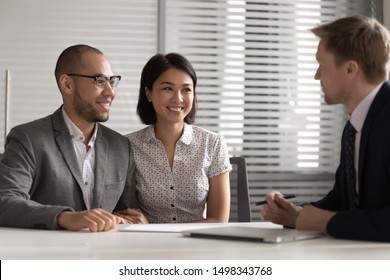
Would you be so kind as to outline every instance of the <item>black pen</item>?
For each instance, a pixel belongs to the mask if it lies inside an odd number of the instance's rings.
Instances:
[[[250,204],[257,205],[262,205],[267,203],[267,201],[265,200],[257,202],[253,202]],[[291,194],[283,196],[284,199],[289,199],[294,198],[297,196],[294,194]]]

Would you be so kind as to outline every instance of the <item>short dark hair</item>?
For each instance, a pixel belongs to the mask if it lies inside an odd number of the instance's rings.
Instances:
[[[196,90],[197,78],[196,73],[190,62],[183,56],[177,53],[170,53],[165,55],[161,54],[157,54],[150,58],[150,59],[143,68],[140,81],[139,95],[137,107],[137,113],[144,124],[148,125],[156,123],[156,114],[152,103],[148,101],[146,94],[145,88],[152,90],[154,82],[159,78],[161,74],[171,68],[176,68],[182,70],[190,76],[193,82],[193,91],[194,97],[192,109],[184,119],[185,123],[191,124],[195,122],[196,106],[197,108]]]
[[[73,73],[80,72],[83,66],[82,63],[82,55],[89,52],[96,53],[101,55],[105,55],[101,51],[93,47],[87,45],[79,44],[78,45],[74,45],[67,48],[61,53],[57,61],[55,69],[55,77],[58,85],[59,83],[59,79],[62,74]]]

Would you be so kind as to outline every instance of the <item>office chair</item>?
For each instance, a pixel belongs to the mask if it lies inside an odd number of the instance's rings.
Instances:
[[[230,173],[230,181],[231,201],[231,205],[229,222],[251,222],[251,213],[249,197],[249,190],[248,183],[246,166],[246,162],[244,157],[231,157],[230,160],[233,169]]]

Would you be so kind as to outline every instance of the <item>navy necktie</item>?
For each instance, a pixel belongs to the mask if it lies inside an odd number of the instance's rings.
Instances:
[[[346,171],[346,180],[347,188],[349,195],[350,205],[351,209],[356,209],[358,203],[358,199],[356,191],[356,181],[354,163],[355,141],[356,130],[349,121],[348,121],[345,127],[344,132],[344,143],[346,168],[345,173]]]

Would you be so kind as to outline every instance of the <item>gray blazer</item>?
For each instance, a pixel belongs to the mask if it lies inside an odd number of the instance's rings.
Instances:
[[[78,165],[72,142],[71,137],[63,118],[60,107],[54,114],[41,119],[14,127],[7,136],[4,155],[0,162],[0,226],[52,229],[57,229],[56,216],[64,210],[76,211],[87,210],[88,206],[84,200],[82,175]],[[93,190],[92,208],[101,208],[110,212],[127,208],[139,208],[138,200],[136,195],[134,171],[135,167],[130,144],[127,138],[112,130],[98,123],[99,126],[95,144],[95,184]]]

